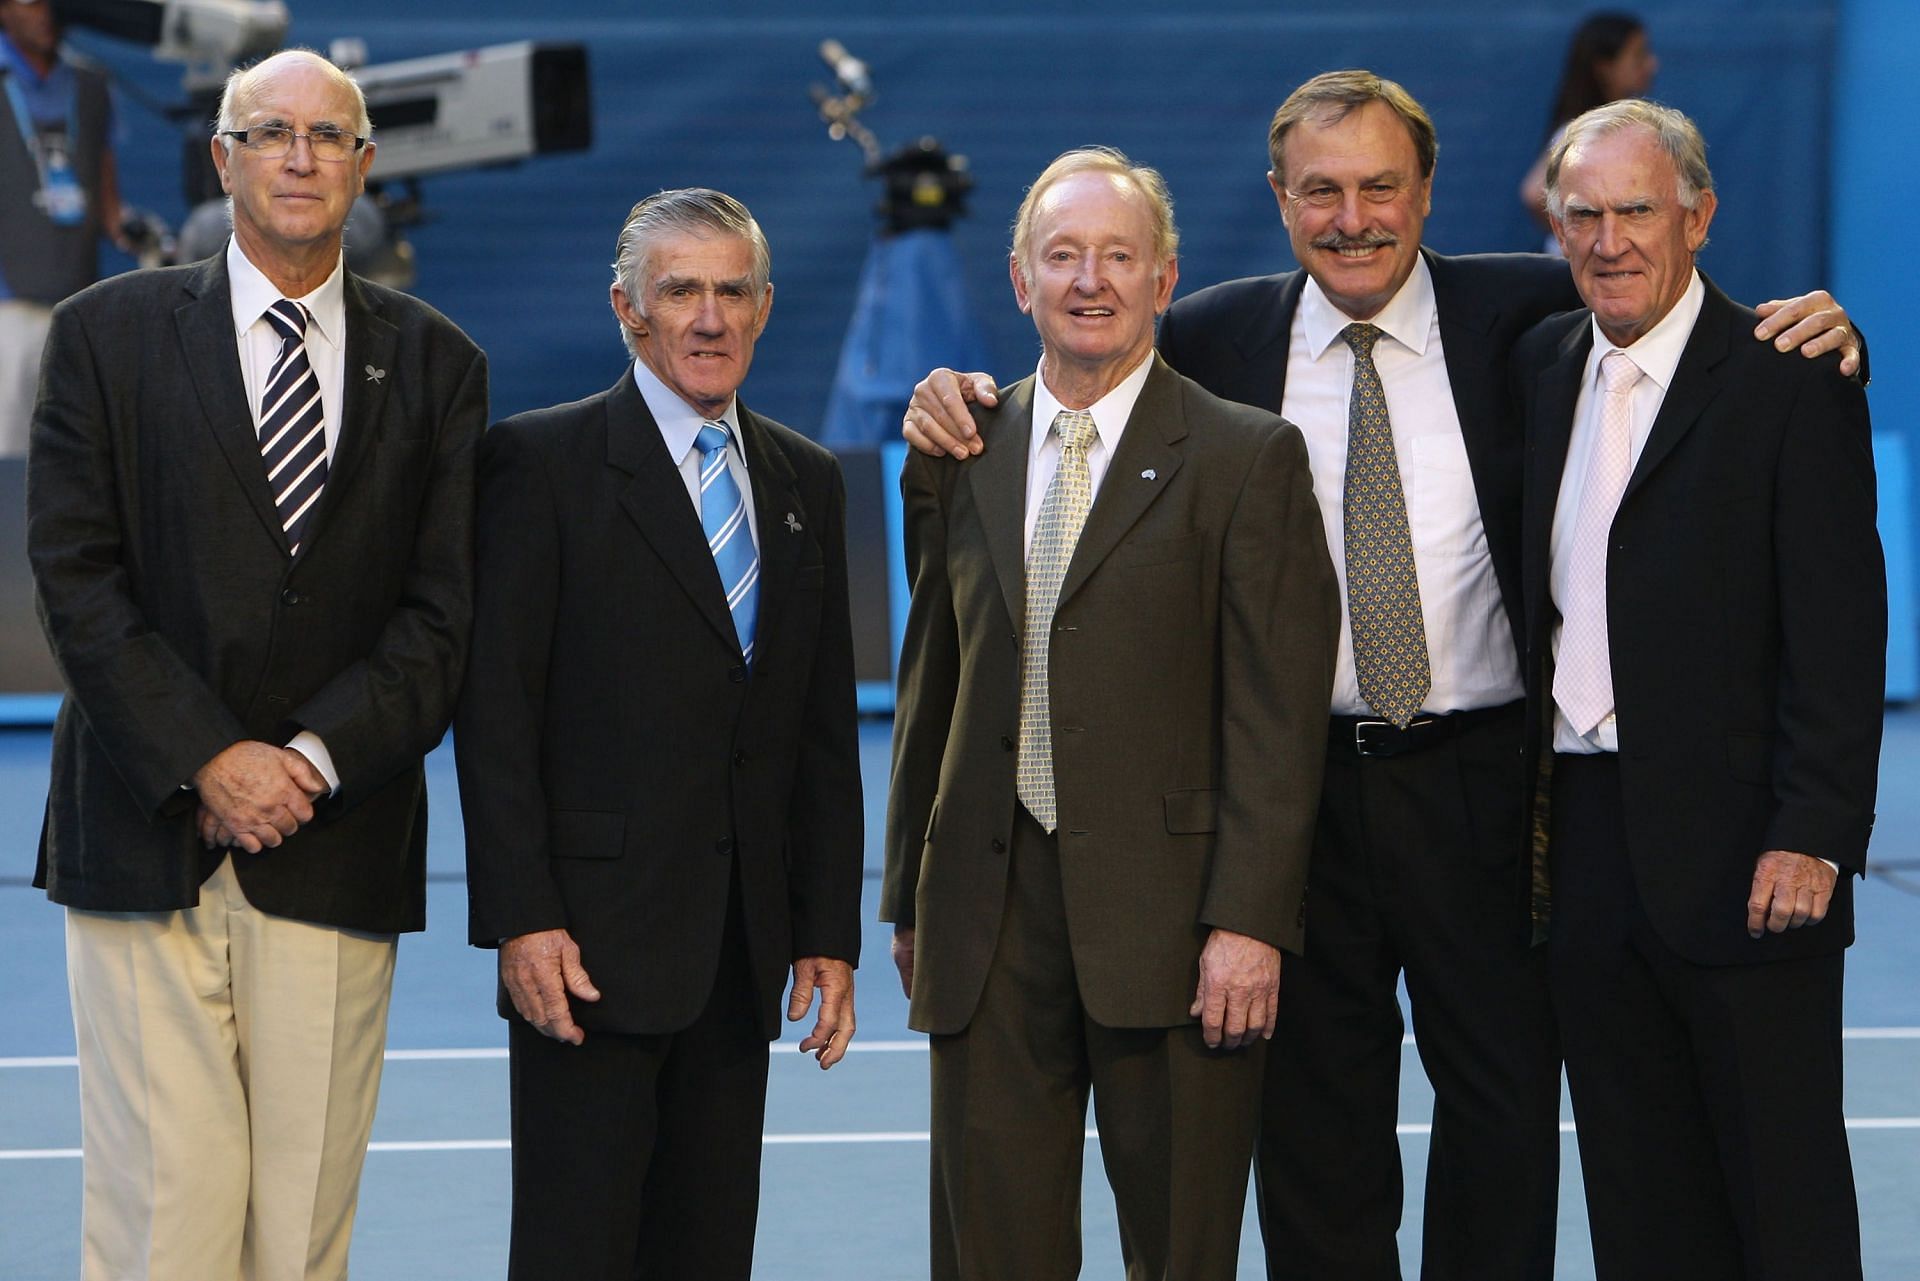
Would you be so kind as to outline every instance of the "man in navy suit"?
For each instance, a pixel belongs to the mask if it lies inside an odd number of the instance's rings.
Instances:
[[[510,1277],[584,1281],[695,1277],[744,1281],[751,1271],[768,1054],[789,972],[788,1019],[800,1019],[820,996],[816,1024],[800,1045],[830,1068],[853,1036],[863,835],[840,469],[830,453],[748,408],[736,397],[773,304],[768,247],[759,225],[736,199],[708,189],[659,192],[635,205],[619,235],[611,300],[632,360],[607,392],[496,424],[481,445],[474,647],[455,732],[467,840],[472,943],[500,949],[501,1013],[509,1019],[514,1163]]]
[[[1548,759],[1554,907],[1550,970],[1578,1133],[1597,1275],[1604,1281],[1655,1276],[1837,1281],[1861,1277],[1858,1217],[1842,1109],[1841,976],[1873,815],[1884,691],[1886,597],[1866,396],[1853,380],[1741,339],[1756,317],[1727,299],[1694,265],[1717,205],[1703,138],[1682,113],[1626,99],[1575,118],[1547,160],[1548,209],[1587,308],[1543,323],[1518,344],[1513,358],[1528,446],[1524,558],[1531,749]]]
[[[1404,1198],[1396,1126],[1403,1029],[1395,982],[1405,975],[1423,1064],[1436,1092],[1427,1168],[1421,1273],[1429,1281],[1539,1281],[1552,1275],[1558,1170],[1559,1059],[1538,940],[1545,912],[1525,859],[1519,552],[1522,435],[1508,402],[1507,363],[1512,344],[1533,323],[1579,303],[1563,262],[1535,254],[1443,256],[1422,247],[1438,147],[1430,118],[1401,86],[1362,70],[1313,77],[1279,106],[1270,128],[1268,181],[1302,270],[1220,284],[1176,301],[1161,320],[1158,345],[1170,364],[1216,394],[1278,412],[1303,430],[1345,608],[1329,727],[1326,775],[1309,878],[1305,950],[1286,964],[1256,1167],[1269,1277],[1379,1281],[1400,1276],[1396,1234]],[[936,371],[917,391],[905,432],[916,445],[963,455],[979,449],[962,398],[994,399],[991,380]],[[1815,353],[1853,343],[1844,314],[1818,293],[1781,306],[1758,331]],[[1383,494],[1348,446],[1371,394],[1384,403],[1399,484]],[[1378,630],[1381,562],[1399,566],[1397,627]]]

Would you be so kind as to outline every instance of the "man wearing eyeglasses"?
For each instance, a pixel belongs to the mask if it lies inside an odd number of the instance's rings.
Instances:
[[[425,753],[441,739],[461,677],[471,611],[472,463],[486,413],[484,356],[454,325],[425,305],[355,278],[342,266],[342,230],[374,155],[363,97],[350,78],[311,52],[285,52],[229,79],[211,154],[231,200],[233,236],[225,252],[195,265],[116,277],[55,308],[29,456],[28,540],[42,618],[69,693],[54,731],[52,779],[36,879],[64,907],[81,1085],[84,1174],[83,1278],[188,1280],[343,1278],[361,1165],[373,1117],[397,934],[424,925]]]
[[[112,113],[105,77],[97,68],[65,54],[52,4],[40,0],[0,0],[0,457],[24,456],[41,355],[53,305],[94,281],[98,274],[98,241],[103,234],[119,241],[120,206],[111,137]]]

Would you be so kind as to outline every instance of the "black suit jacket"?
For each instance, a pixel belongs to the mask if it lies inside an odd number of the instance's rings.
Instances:
[[[1851,876],[1841,876],[1825,922],[1753,940],[1745,932],[1746,904],[1755,861],[1764,850],[1784,849],[1832,859],[1848,872],[1862,872],[1872,822],[1884,694],[1885,576],[1875,524],[1875,486],[1867,405],[1858,383],[1836,376],[1836,356],[1812,362],[1750,339],[1757,316],[1707,283],[1707,298],[1615,517],[1607,567],[1609,627],[1629,856],[1648,916],[1667,945],[1699,964],[1757,962],[1837,950],[1853,936]],[[1543,323],[1515,351],[1515,376],[1529,436],[1524,566],[1533,751],[1545,750],[1551,731],[1551,530],[1579,386],[1592,343],[1588,312],[1581,311]]]
[[[188,908],[224,853],[201,848],[183,782],[236,739],[283,742],[303,728],[324,739],[342,783],[311,823],[277,849],[232,858],[250,904],[276,915],[382,932],[423,927],[426,795],[421,760],[442,736],[458,688],[470,616],[472,463],[486,413],[485,357],[452,323],[421,302],[347,275],[345,408],[327,483],[298,558],[289,551],[266,481],[238,359],[224,254],[196,265],[124,275],[85,290],[55,310],[32,432],[28,479],[28,543],[43,624],[69,692],[54,729],[52,779],[35,880],[59,903],[104,911]]]
[[[1432,279],[1445,363],[1499,587],[1520,652],[1522,613],[1519,573],[1519,523],[1522,449],[1520,426],[1511,409],[1507,359],[1517,338],[1542,318],[1581,305],[1564,261],[1537,254],[1442,255],[1422,249]],[[1237,280],[1203,289],[1175,302],[1161,320],[1158,344],[1170,364],[1218,396],[1281,413],[1292,323],[1308,277],[1302,269],[1277,275]]]
[[[863,834],[841,477],[832,454],[741,405],[739,415],[758,526],[761,571],[754,666],[748,673],[696,510],[629,370],[607,393],[516,417],[492,427],[481,447],[476,625],[471,664],[454,731],[467,836],[472,942],[485,947],[526,932],[566,927],[603,997],[572,1012],[585,1029],[666,1034],[693,1023],[713,985],[735,863],[763,1029],[774,1036],[787,967],[801,955],[858,960]]]
[[[1109,1027],[1169,1027],[1189,1022],[1201,946],[1217,926],[1298,951],[1306,866],[1324,761],[1325,718],[1338,626],[1336,591],[1303,445],[1296,429],[1268,414],[1216,398],[1156,359],[1079,538],[1059,594],[1049,668],[1061,881],[1081,997],[1091,1017]],[[987,452],[962,466],[911,453],[902,475],[911,606],[902,653],[881,918],[916,928],[911,1026],[934,1033],[958,1032],[972,1019],[1001,930],[1013,822],[1025,591],[1023,536],[1033,381],[1009,388],[998,409],[976,411]]]

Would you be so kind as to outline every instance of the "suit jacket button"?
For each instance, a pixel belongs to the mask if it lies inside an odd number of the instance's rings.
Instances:
[[[1006,849],[1005,841],[997,837],[992,840],[991,844],[992,850],[996,853],[1004,853]]]
[[[734,840],[730,837],[723,837],[715,842],[715,850],[718,855],[730,855],[734,849]]]
[[[728,674],[729,680],[733,683],[744,683],[747,675],[746,667],[742,664],[731,667]]]
[[[296,589],[288,588],[281,593],[281,602],[288,607],[296,606],[301,603],[302,597]]]
[[[744,766],[747,762],[747,754],[743,751],[734,751],[732,758],[733,764],[737,767]]]
[[[1001,745],[1005,751],[1011,751],[1015,750],[1016,746],[1015,740],[1009,736],[1003,735],[1000,740]]]

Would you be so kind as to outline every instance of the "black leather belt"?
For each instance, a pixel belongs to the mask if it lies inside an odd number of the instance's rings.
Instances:
[[[1363,758],[1381,758],[1405,755],[1437,745],[1481,724],[1508,717],[1519,719],[1524,703],[1516,702],[1495,707],[1471,709],[1445,714],[1422,714],[1414,718],[1405,729],[1397,728],[1390,722],[1374,718],[1338,715],[1330,716],[1329,745],[1331,751]]]

